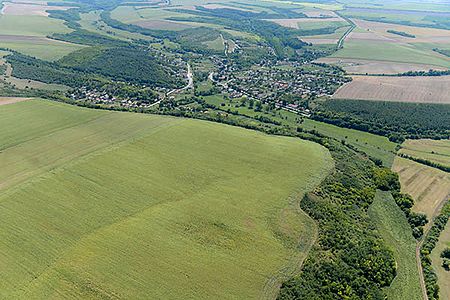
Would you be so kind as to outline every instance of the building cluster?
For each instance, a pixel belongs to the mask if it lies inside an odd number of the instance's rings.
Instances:
[[[86,102],[94,105],[98,105],[115,106],[127,108],[143,108],[150,107],[152,103],[158,101],[158,98],[152,99],[126,99],[118,98],[112,95],[108,94],[108,92],[95,89],[90,89],[86,87],[81,87],[70,94],[71,99],[75,101]]]

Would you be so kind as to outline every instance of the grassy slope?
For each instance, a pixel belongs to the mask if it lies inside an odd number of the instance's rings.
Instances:
[[[369,214],[374,221],[378,230],[386,243],[392,249],[397,265],[397,275],[390,287],[385,290],[389,299],[400,299],[421,300],[421,291],[419,281],[419,274],[417,268],[415,257],[415,249],[416,243],[411,233],[411,229],[403,213],[395,203],[389,192],[384,192],[378,191],[375,199],[369,210]]]
[[[298,211],[298,196],[318,183],[328,172],[332,164],[328,152],[316,144],[288,138],[268,136],[260,133],[208,122],[155,116],[87,110],[55,103],[31,101],[0,107],[1,182],[9,182],[0,192],[0,253],[0,298],[59,298],[148,298],[149,294],[156,298],[259,298],[265,282],[285,266],[304,257],[304,253],[296,248],[298,236],[302,236],[302,249],[312,242],[313,222]]]
[[[83,46],[74,44],[47,39],[42,39],[55,33],[67,33],[72,31],[64,25],[63,21],[41,16],[10,16],[0,15],[0,35],[11,35],[16,36],[14,41],[10,39],[4,40],[0,39],[0,47],[9,48],[25,54],[48,60],[55,60],[81,48]],[[21,36],[29,37],[30,36],[39,38],[41,39],[33,39],[21,38]]]
[[[283,110],[277,111],[275,116],[261,112],[255,112],[254,110],[247,107],[235,106],[240,104],[238,100],[226,101],[219,95],[210,96],[204,97],[204,100],[219,107],[224,110],[236,110],[243,115],[252,116],[263,115],[274,119],[283,123],[284,124],[294,126],[299,126],[307,130],[315,130],[322,134],[341,140],[345,140],[370,156],[381,159],[386,166],[390,167],[393,163],[396,144],[388,140],[388,138],[365,132],[340,127],[312,120],[305,118],[302,124],[297,124],[297,119],[300,117],[294,113],[288,112]],[[223,102],[224,106],[220,106]]]

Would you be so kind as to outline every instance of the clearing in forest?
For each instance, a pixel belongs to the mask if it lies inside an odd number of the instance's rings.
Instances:
[[[339,99],[371,100],[380,101],[416,102],[419,103],[445,103],[450,104],[450,90],[448,87],[450,84],[450,76],[412,77],[398,77],[376,76],[353,76],[353,81],[346,84],[339,88],[332,98]]]
[[[294,138],[271,136],[257,132],[210,122],[169,117],[92,110],[41,100],[33,100],[0,107],[0,212],[0,253],[0,298],[125,298],[129,299],[148,298],[182,299],[193,298],[260,298],[268,283],[270,288],[276,289],[278,281],[299,266],[313,242],[316,228],[313,221],[299,209],[298,202],[304,193],[313,189],[329,172],[333,165],[329,152],[320,145]]]

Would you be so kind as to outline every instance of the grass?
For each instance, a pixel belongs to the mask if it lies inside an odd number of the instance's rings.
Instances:
[[[347,40],[344,44],[344,48],[331,55],[331,57],[346,58],[362,59],[380,61],[388,61],[395,62],[414,63],[427,64],[445,67],[450,67],[450,61],[431,52],[418,49],[411,45],[402,45],[393,43],[389,43],[377,41],[367,41]]]
[[[224,41],[222,36],[220,36],[215,39],[215,40],[204,42],[205,45],[210,49],[217,51],[224,51],[225,46],[224,45]]]
[[[1,140],[0,201],[2,214],[0,229],[1,272],[0,298],[126,298],[130,299],[155,298],[175,299],[198,298],[260,298],[265,283],[286,266],[297,267],[314,237],[315,224],[298,209],[298,201],[302,194],[319,183],[332,167],[331,157],[325,149],[316,144],[291,138],[269,136],[261,133],[214,123],[187,119],[89,110],[46,101],[31,101],[0,107]],[[303,238],[298,250],[298,236]]]
[[[437,274],[438,278],[438,284],[440,289],[439,291],[440,299],[450,299],[450,287],[448,283],[450,280],[450,272],[445,270],[442,266],[442,262],[443,260],[440,256],[442,252],[445,248],[450,248],[450,222],[448,222],[444,230],[441,234],[435,248],[431,253],[432,265]]]
[[[404,153],[414,157],[420,158],[432,161],[443,165],[450,166],[450,140],[434,140],[422,139],[420,140],[408,140],[404,143],[402,145],[401,153]]]
[[[39,36],[44,37],[51,34],[56,33],[68,33],[72,31],[72,30],[65,26],[62,20],[53,19],[43,16],[22,16],[0,15],[0,34],[6,35],[10,35]]]
[[[77,50],[84,48],[84,46],[76,44],[47,40],[49,41],[35,41],[32,40],[28,41],[0,41],[1,47],[8,48],[30,56],[36,57],[44,60],[53,61],[57,60]]]
[[[402,299],[421,300],[421,290],[419,282],[419,275],[416,263],[415,252],[416,242],[412,235],[411,229],[401,209],[395,204],[394,200],[389,192],[378,191],[373,203],[369,209],[369,215],[374,222],[376,227],[386,244],[393,252],[395,260],[397,264],[397,275],[389,288],[385,289],[388,299]]]
[[[274,114],[266,114],[263,112],[256,112],[246,106],[239,106],[240,102],[238,99],[226,100],[220,95],[204,96],[206,102],[213,104],[224,110],[238,111],[241,114],[252,117],[263,115],[279,121],[284,125],[297,126],[307,130],[315,130],[320,133],[339,140],[344,140],[371,156],[382,160],[385,166],[390,167],[394,160],[396,149],[396,144],[388,140],[388,138],[365,132],[351,129],[343,128],[333,125],[304,118],[302,123],[299,122],[300,117],[294,113],[288,112],[281,109]]]

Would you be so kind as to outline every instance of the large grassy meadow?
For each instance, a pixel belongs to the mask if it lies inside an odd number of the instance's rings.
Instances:
[[[387,245],[393,252],[397,265],[397,275],[389,288],[384,289],[389,299],[400,299],[421,300],[421,290],[419,282],[419,273],[416,262],[415,253],[416,242],[412,235],[411,229],[401,209],[396,205],[394,200],[389,192],[377,191],[373,204],[370,206],[369,213],[382,237]]]
[[[213,123],[187,119],[90,110],[42,100],[33,100],[0,107],[0,165],[0,269],[0,298],[65,299],[83,298],[88,299],[156,299],[259,298],[277,288],[276,282],[295,269],[304,257],[315,236],[315,223],[299,210],[298,202],[302,194],[317,185],[332,168],[332,160],[326,149],[316,144],[291,138],[270,136],[261,133]]]

